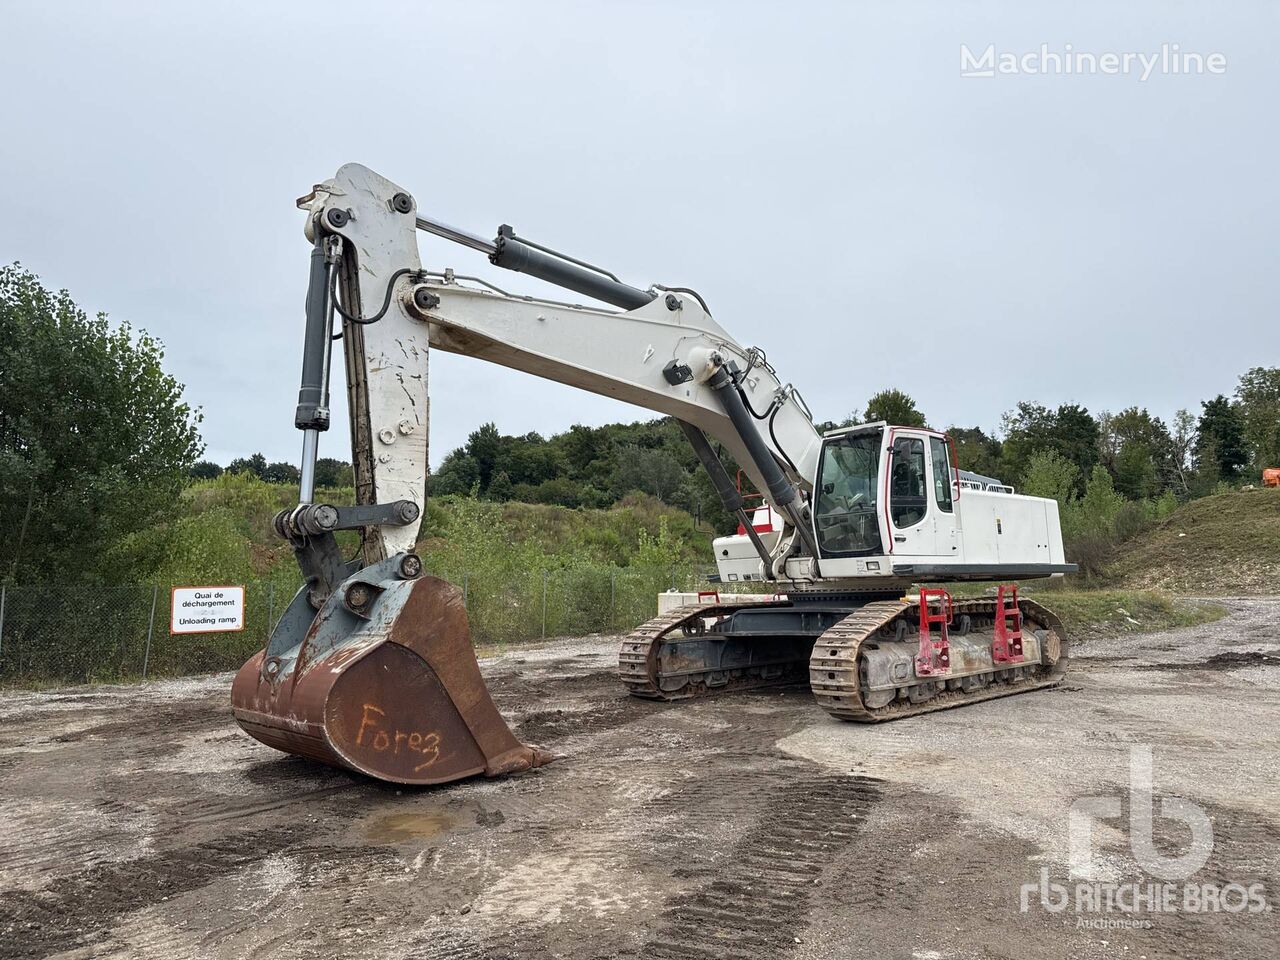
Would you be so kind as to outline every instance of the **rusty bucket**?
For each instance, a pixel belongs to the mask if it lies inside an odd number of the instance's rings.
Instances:
[[[481,774],[492,776],[514,773],[548,762],[552,757],[517,740],[495,707],[478,667],[460,590],[435,577],[379,580],[358,574],[347,580],[314,614],[304,587],[286,612],[267,647],[242,666],[232,685],[232,705],[236,720],[246,732],[269,746],[392,782],[411,784],[438,784]]]

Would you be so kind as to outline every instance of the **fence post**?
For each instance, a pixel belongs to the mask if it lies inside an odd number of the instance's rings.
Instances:
[[[676,567],[673,563],[670,570],[670,575],[671,587],[672,591],[676,591]]]
[[[464,610],[469,609],[469,573],[464,573],[463,580],[463,592]]]
[[[146,645],[144,652],[144,660],[142,668],[142,679],[146,680],[149,661],[149,653],[151,648],[154,625],[154,620],[158,598],[158,585],[153,585],[153,597],[150,614]]]
[[[274,582],[269,582],[268,595],[268,611],[266,635],[268,643],[273,629],[274,607]]]
[[[546,639],[547,615],[547,598],[548,572],[545,568],[542,572],[542,629],[541,633],[542,639]]]

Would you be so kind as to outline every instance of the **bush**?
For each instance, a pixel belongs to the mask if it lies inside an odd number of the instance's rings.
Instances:
[[[1116,490],[1110,472],[1102,465],[1095,466],[1086,483],[1083,497],[1074,492],[1077,473],[1075,466],[1054,452],[1043,452],[1032,456],[1022,491],[1030,495],[1051,497],[1059,502],[1061,525],[1067,559],[1079,565],[1081,574],[1088,580],[1103,574],[1118,545],[1135,537],[1177,508],[1178,502],[1170,491],[1155,500],[1127,501]]]

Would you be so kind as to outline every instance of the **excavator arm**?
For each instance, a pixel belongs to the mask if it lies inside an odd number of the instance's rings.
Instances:
[[[294,424],[304,432],[299,505],[276,516],[275,530],[292,544],[305,581],[263,651],[241,668],[233,688],[233,708],[241,725],[264,743],[391,780],[432,784],[478,773],[499,774],[539,764],[547,757],[515,740],[497,712],[479,675],[461,598],[452,586],[425,575],[413,550],[423,512],[428,461],[428,359],[431,348],[476,357],[670,415],[679,422],[727,507],[746,522],[767,577],[784,577],[788,556],[817,556],[807,505],[822,441],[797,390],[781,381],[761,350],[740,346],[713,318],[699,294],[686,288],[633,288],[606,271],[521,238],[505,225],[491,241],[423,217],[412,194],[361,165],[350,163],[300,201],[312,247],[301,384]],[[320,435],[328,429],[334,345],[341,341],[345,364],[357,503],[340,505],[315,503],[315,469]],[[416,239],[421,230],[487,254],[491,263],[554,284],[608,306],[510,294],[481,279],[423,267]],[[721,444],[786,520],[785,532],[770,549],[760,540],[709,437]],[[334,536],[340,530],[359,530],[363,549],[358,560],[343,559]]]
[[[504,225],[492,242],[423,217],[410,194],[364,167],[350,163],[300,202],[308,212],[307,233],[317,250],[328,249],[336,284],[313,272],[298,423],[304,430],[302,507],[310,504],[318,434],[326,428],[331,315],[341,315],[359,504],[423,503],[427,463],[428,347],[474,357],[651,409],[679,420],[731,512],[742,513],[741,501],[705,438],[711,436],[767,495],[795,532],[761,555],[767,573],[781,574],[787,553],[815,554],[806,508],[822,441],[797,390],[781,381],[762,350],[742,347],[714,320],[696,291],[655,286],[647,291],[628,286],[609,273],[520,238]],[[487,254],[491,262],[608,303],[618,309],[510,294],[479,279],[421,267],[417,232],[426,231]],[[365,525],[365,560],[371,563],[413,546],[417,520],[399,525]],[[323,422],[311,415],[310,396],[326,411]]]

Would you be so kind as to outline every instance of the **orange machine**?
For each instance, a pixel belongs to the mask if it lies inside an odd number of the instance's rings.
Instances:
[[[1263,485],[1267,487],[1280,487],[1280,467],[1272,467],[1263,469]]]

